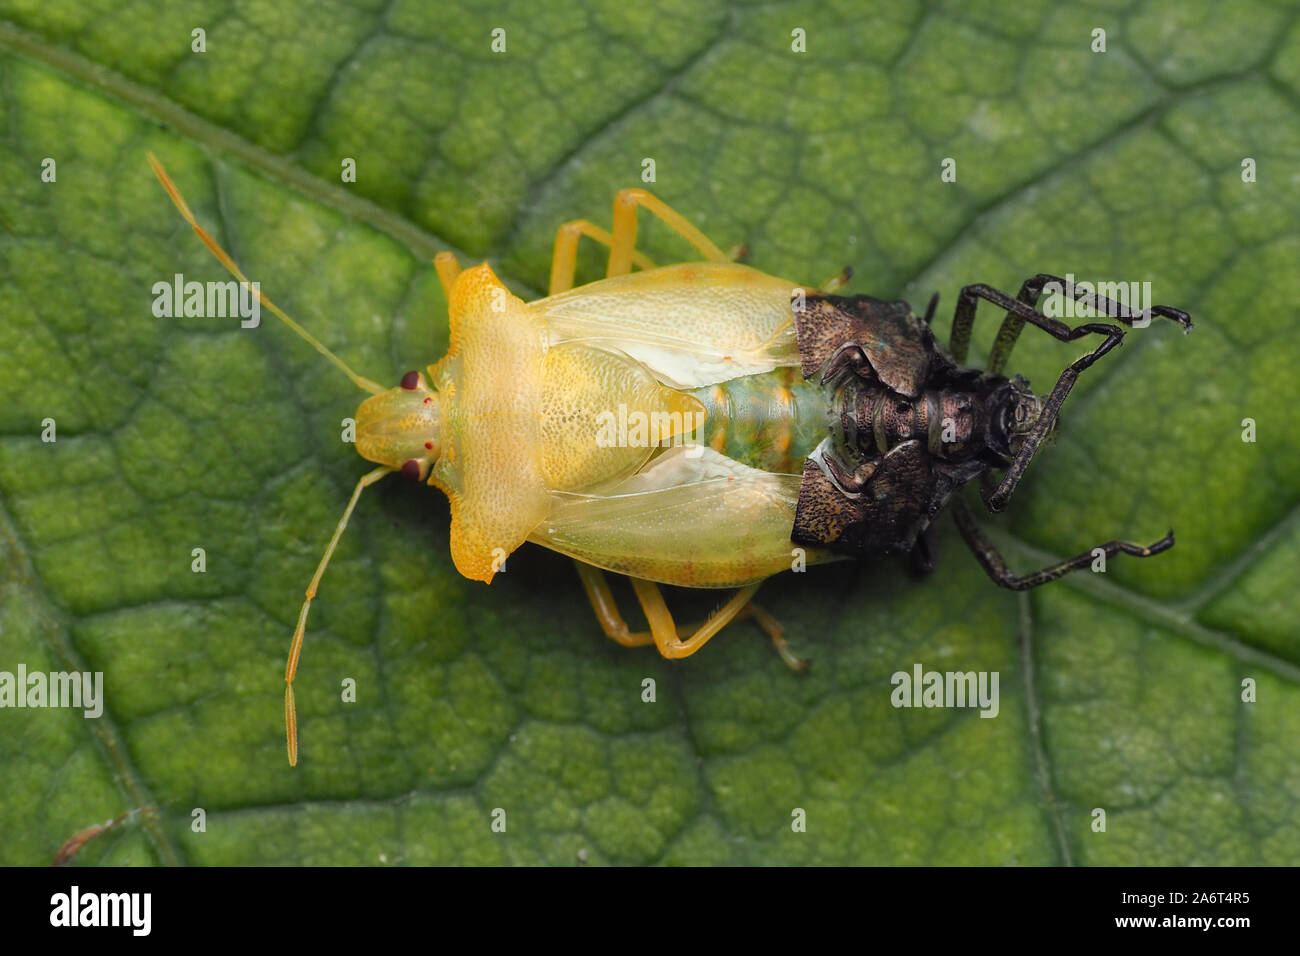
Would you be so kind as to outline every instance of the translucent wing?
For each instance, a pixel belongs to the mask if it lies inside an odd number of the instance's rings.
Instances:
[[[603,280],[529,304],[549,330],[550,344],[574,340],[616,348],[647,366],[662,383],[684,390],[800,363],[791,299],[795,284],[736,263],[686,263]]]
[[[794,545],[790,541],[801,479],[799,475],[775,474],[752,469],[702,446],[679,446],[670,449],[607,496],[553,493],[551,512],[531,533],[529,540],[603,569],[663,583],[694,587],[732,587],[754,582],[792,567]],[[829,553],[815,548],[806,549],[806,563],[835,559]]]

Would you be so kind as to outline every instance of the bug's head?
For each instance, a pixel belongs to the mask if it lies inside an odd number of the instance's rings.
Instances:
[[[399,386],[377,394],[361,403],[356,414],[356,449],[363,458],[396,469],[412,480],[427,479],[440,451],[440,408],[438,392],[430,388],[421,372],[411,371],[404,375]]]
[[[988,424],[987,446],[996,455],[1008,462],[1018,454],[1025,440],[1037,424],[1043,412],[1043,399],[1032,391],[1027,380],[1019,375],[1012,379],[1004,381],[989,395],[987,420]]]

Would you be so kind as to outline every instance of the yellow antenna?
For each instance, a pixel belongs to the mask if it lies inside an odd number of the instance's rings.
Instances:
[[[147,157],[150,165],[174,204],[202,241],[222,265],[251,291],[252,285],[232,259],[203,227],[199,225],[180,192],[152,152],[148,152]],[[257,293],[260,303],[287,325],[293,331],[340,369],[359,387],[373,394],[379,394],[386,390],[374,382],[354,372],[337,356],[267,298],[259,289]]]
[[[293,684],[303,644],[307,619],[312,601],[317,594],[321,580],[361,494],[368,487],[394,470],[382,465],[361,477],[336,528],[327,548],[306,591],[306,595],[293,636],[285,673],[285,718],[288,760],[290,766],[296,766],[298,755],[297,722]]]
[[[285,676],[285,711],[288,757],[291,767],[297,763],[298,751],[296,710],[292,683],[294,679],[302,647],[309,608],[318,590],[322,576],[332,556],[362,491],[394,469],[381,467],[364,475],[359,481],[309,585],[292,640]],[[150,151],[147,155],[151,167],[178,210],[218,261],[248,289],[252,290],[253,286],[232,259],[203,227],[199,225],[180,192],[155,156]],[[380,394],[386,390],[374,382],[353,372],[343,361],[267,298],[259,289],[257,293],[261,303],[298,335],[345,373],[357,386],[373,394]]]

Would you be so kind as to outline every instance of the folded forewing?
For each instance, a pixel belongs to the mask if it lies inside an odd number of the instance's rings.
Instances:
[[[801,476],[764,472],[742,465],[703,446],[673,447],[610,494],[597,496],[555,493],[550,514],[529,536],[531,541],[604,569],[658,582],[693,587],[730,587],[751,583],[790,568],[797,558],[811,563],[829,558],[829,554],[806,552],[790,541]]]
[[[795,284],[738,264],[702,262],[676,265],[598,281],[530,304],[547,327],[551,344],[577,340],[616,348],[645,364],[662,383],[685,390],[800,363],[791,302]]]

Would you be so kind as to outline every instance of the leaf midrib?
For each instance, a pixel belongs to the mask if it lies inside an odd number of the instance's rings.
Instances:
[[[100,92],[123,102],[148,117],[170,127],[184,137],[215,152],[225,154],[264,175],[301,192],[316,203],[367,224],[397,240],[422,261],[430,261],[440,251],[450,251],[465,259],[474,258],[444,239],[425,230],[401,216],[345,188],[328,183],[278,155],[252,143],[232,131],[196,115],[155,90],[133,81],[67,49],[49,44],[44,39],[8,21],[0,20],[0,46],[43,66],[49,67]],[[140,161],[144,169],[143,150]]]

